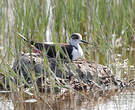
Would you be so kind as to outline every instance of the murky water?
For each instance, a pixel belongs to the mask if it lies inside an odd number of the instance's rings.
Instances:
[[[5,101],[0,101],[0,110],[14,110],[14,106],[12,100],[3,100]]]
[[[111,100],[103,104],[98,104],[95,108],[94,106],[94,110],[135,110],[135,93],[132,94],[127,92],[127,93],[122,94],[124,93],[122,93],[118,96],[114,96]]]
[[[95,94],[95,96],[92,94],[90,94],[86,96],[82,94],[78,93],[67,93],[61,96],[56,98],[57,97],[52,98],[52,97],[49,98],[44,100],[40,100],[46,97],[42,97],[41,99],[35,99],[33,98],[22,101],[24,102],[19,102],[19,101],[14,104],[10,99],[1,100],[0,103],[0,110],[38,110],[36,109],[41,110],[135,110],[135,92],[123,91],[124,92],[117,91],[117,92],[108,91],[103,94],[97,95],[99,94]],[[51,100],[47,102],[45,100]],[[3,94],[1,97],[2,98]]]

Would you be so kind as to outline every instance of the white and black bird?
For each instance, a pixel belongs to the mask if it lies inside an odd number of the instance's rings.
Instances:
[[[56,58],[57,55],[56,46],[60,47],[60,50],[61,48],[63,52],[58,51],[60,52],[59,56],[60,54],[60,58],[65,59],[67,57],[69,57],[72,61],[74,60],[78,60],[76,59],[84,57],[83,51],[80,45],[78,44],[83,43],[84,43],[88,44],[89,43],[83,40],[82,39],[82,35],[78,33],[75,33],[71,35],[70,43],[68,44],[50,44],[46,42],[36,42],[30,41],[30,42],[25,38],[21,35],[19,34],[24,40],[28,42],[32,45],[37,49],[41,51],[45,51],[47,56],[52,58]],[[63,53],[64,51],[64,55]]]

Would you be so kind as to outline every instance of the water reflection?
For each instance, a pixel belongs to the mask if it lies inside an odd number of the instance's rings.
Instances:
[[[135,94],[134,94],[128,92],[126,93],[118,95],[120,96],[115,96],[112,98],[113,99],[104,104],[100,104],[95,107],[94,110],[135,110],[135,104],[134,106],[135,102]]]
[[[5,101],[0,101],[0,110],[14,110],[14,106],[12,100],[3,100]]]
[[[68,91],[61,95],[49,96],[50,95],[46,96],[43,93],[40,98],[24,100],[25,101],[16,101],[13,106],[13,102],[11,101],[7,101],[5,106],[9,108],[7,109],[3,109],[6,110],[43,110],[124,110],[130,109],[128,110],[134,110],[135,108],[135,104],[134,106],[135,100],[135,94],[134,92],[130,92],[127,90],[123,90],[123,92],[122,92],[118,90],[112,90],[108,91],[100,91],[88,93],[72,92]],[[2,102],[5,103],[5,101]],[[2,103],[1,101],[0,105]],[[17,98],[16,100],[18,100]],[[2,107],[1,105],[0,107]]]

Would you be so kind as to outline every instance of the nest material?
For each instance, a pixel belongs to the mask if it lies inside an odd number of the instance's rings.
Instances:
[[[77,90],[81,90],[103,89],[115,87],[124,87],[125,85],[126,84],[121,81],[116,79],[111,70],[111,69],[106,66],[101,65],[93,62],[90,62],[84,59],[79,59],[75,61],[71,62],[67,62],[66,60],[52,58],[44,59],[35,54],[24,54],[23,56],[22,54],[16,62],[14,62],[13,69],[17,74],[18,72],[20,76],[24,77],[24,78],[27,82],[31,83],[31,76],[30,72],[34,73],[35,77],[38,77],[37,84],[40,88],[43,85],[41,79],[47,80],[47,77],[50,76],[54,77],[62,84],[67,85],[67,83],[71,87]],[[39,77],[42,76],[43,76],[43,78]],[[49,81],[48,84],[50,83]]]

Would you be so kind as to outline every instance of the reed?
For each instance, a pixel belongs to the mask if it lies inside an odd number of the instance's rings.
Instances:
[[[1,0],[0,5],[0,44],[4,49],[0,49],[0,72],[6,75],[7,79],[11,76],[19,78],[20,82],[26,82],[18,76],[12,71],[11,67],[13,60],[17,58],[20,54],[24,47],[29,53],[31,51],[27,45],[18,37],[17,33],[20,33],[30,40],[39,41],[46,41],[47,37],[51,37],[54,42],[65,42],[69,40],[68,37],[73,33],[78,32],[83,35],[83,39],[87,39],[91,43],[95,45],[90,45],[86,47],[83,46],[86,58],[91,61],[95,61],[101,64],[112,66],[115,62],[116,57],[114,56],[117,54],[121,54],[121,59],[122,59],[121,63],[127,58],[130,60],[128,67],[131,65],[135,65],[134,62],[134,57],[133,53],[134,53],[131,49],[133,43],[132,39],[135,34],[135,29],[134,31],[135,25],[135,0],[51,0],[51,3],[53,19],[50,20],[53,22],[52,27],[52,36],[46,36],[46,32],[49,20],[50,14],[47,8],[47,0]],[[46,58],[44,58],[45,66],[46,70],[51,74],[48,68],[49,68],[47,62]],[[56,81],[54,76],[54,79],[49,78],[52,82],[52,87],[56,86],[53,82]],[[34,76],[32,76],[33,84],[37,78]],[[59,64],[63,70],[62,63]],[[32,74],[31,70],[29,73]]]

